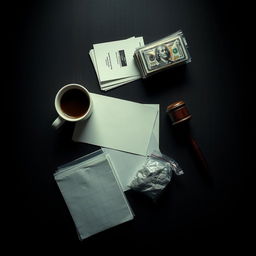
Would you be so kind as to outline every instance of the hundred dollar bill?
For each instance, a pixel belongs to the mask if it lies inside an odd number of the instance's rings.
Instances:
[[[137,49],[134,54],[134,58],[143,78],[149,77],[148,76],[158,72],[174,66],[190,62],[191,58],[187,48],[188,46],[185,38],[182,31],[180,30],[175,33],[159,40],[153,42]]]

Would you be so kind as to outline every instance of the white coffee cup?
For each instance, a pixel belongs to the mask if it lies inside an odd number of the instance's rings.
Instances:
[[[89,91],[84,87],[78,84],[72,83],[73,84],[68,84],[61,88],[57,93],[55,99],[55,108],[59,116],[57,118],[51,125],[57,130],[65,121],[75,122],[83,120],[89,118],[92,112],[93,103]]]

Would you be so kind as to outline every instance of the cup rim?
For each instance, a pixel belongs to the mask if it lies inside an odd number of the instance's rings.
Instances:
[[[92,100],[89,91],[83,86],[79,84],[75,83],[71,83],[65,85],[59,89],[55,97],[55,108],[59,116],[66,121],[75,122],[79,121],[90,115],[92,106]],[[68,88],[77,88],[84,92],[85,92],[89,99],[89,106],[87,110],[84,114],[84,115],[77,118],[74,118],[70,117],[64,113],[61,109],[60,104],[60,99],[65,92],[69,90]]]

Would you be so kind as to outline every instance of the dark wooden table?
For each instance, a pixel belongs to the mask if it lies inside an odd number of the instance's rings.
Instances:
[[[1,10],[9,17],[2,21],[4,42],[9,48],[2,48],[6,61],[4,65],[7,69],[5,85],[9,94],[2,95],[6,104],[7,122],[4,137],[8,140],[5,152],[10,159],[7,164],[12,178],[8,184],[6,193],[10,196],[13,227],[9,227],[13,246],[27,250],[35,247],[36,253],[43,249],[59,248],[87,251],[93,248],[95,253],[101,248],[118,252],[115,245],[122,245],[121,250],[129,251],[139,247],[146,249],[156,248],[160,251],[166,249],[171,252],[177,250],[206,248],[205,253],[217,248],[236,249],[241,247],[245,250],[250,243],[250,238],[247,234],[252,222],[251,204],[253,190],[249,187],[252,172],[249,163],[252,159],[252,153],[246,145],[252,146],[252,142],[249,110],[253,104],[250,100],[252,84],[246,82],[248,64],[244,66],[253,47],[249,45],[248,22],[249,14],[243,19],[241,14],[251,10],[247,5],[225,1],[175,1],[131,0],[127,1],[115,0],[106,1],[92,0],[37,1],[10,3]],[[74,82],[86,86],[91,92],[147,104],[160,104],[160,148],[162,152],[174,158],[183,167],[185,174],[174,178],[161,198],[156,204],[131,191],[125,192],[135,214],[134,220],[96,235],[82,242],[78,240],[74,224],[60,192],[53,178],[53,173],[58,166],[95,150],[100,147],[72,142],[73,124],[66,124],[56,132],[50,126],[57,115],[54,106],[54,97],[59,88],[68,83]],[[133,36],[143,36],[146,43],[159,39],[180,29],[184,31],[192,58],[192,62],[185,66],[159,74],[145,80],[138,80],[107,92],[100,91],[94,69],[88,54],[93,44],[127,38]],[[184,100],[192,115],[190,123],[191,132],[198,142],[208,162],[209,168],[207,175],[201,173],[188,146],[175,132],[165,111],[168,104],[178,100]]]

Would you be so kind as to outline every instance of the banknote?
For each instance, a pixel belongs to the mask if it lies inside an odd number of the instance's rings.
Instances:
[[[159,40],[153,42],[137,49],[134,54],[134,58],[138,68],[143,78],[145,78],[155,73],[177,65],[187,63],[191,61],[190,55],[188,51],[188,46],[185,38],[182,31],[180,30],[175,33]]]

